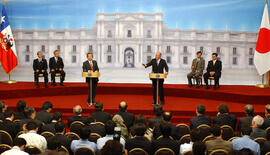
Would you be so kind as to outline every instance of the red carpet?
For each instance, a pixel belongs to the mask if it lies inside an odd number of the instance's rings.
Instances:
[[[221,86],[221,88],[215,91],[211,90],[206,90],[202,88],[198,89],[194,88],[190,89],[185,85],[165,85],[165,96],[166,103],[163,110],[169,110],[173,112],[174,117],[172,121],[174,124],[181,123],[188,123],[189,119],[195,116],[195,109],[197,104],[205,104],[207,109],[207,114],[213,117],[216,115],[217,104],[224,103],[228,104],[230,111],[240,117],[244,116],[243,108],[246,103],[250,103],[254,105],[256,114],[263,115],[265,104],[270,103],[270,89],[262,89],[251,86]],[[34,106],[38,111],[41,107],[44,101],[52,101],[54,105],[54,111],[60,111],[63,113],[64,119],[72,115],[72,106],[79,104],[84,108],[83,113],[84,116],[88,116],[93,110],[93,106],[89,108],[85,103],[87,98],[87,85],[84,83],[66,83],[66,86],[62,87],[58,86],[56,87],[44,88],[43,84],[40,89],[35,88],[33,83],[27,82],[21,82],[12,85],[0,84],[0,100],[5,100],[9,107],[14,108],[18,100],[22,99],[27,101],[28,106]],[[143,114],[151,118],[153,114],[152,109],[152,89],[150,84],[118,84],[100,83],[98,87],[96,100],[103,102],[105,111],[112,113],[115,113],[118,109],[119,102],[123,100],[127,102],[129,111],[136,114]]]

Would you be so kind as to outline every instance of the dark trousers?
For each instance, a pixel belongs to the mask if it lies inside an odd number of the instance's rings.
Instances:
[[[214,85],[217,86],[219,83],[219,79],[221,75],[217,73],[215,73],[212,77],[214,77],[214,81],[215,81]],[[207,87],[208,85],[208,78],[211,77],[210,74],[211,73],[207,72],[203,75],[204,77],[204,81],[206,85]]]
[[[60,73],[61,74],[60,79],[60,84],[61,82],[62,84],[65,79],[65,72],[63,70],[59,71],[61,70],[56,70],[52,72],[51,70],[51,82],[54,83],[55,83],[55,79],[56,73]]]
[[[40,72],[34,72],[34,79],[37,85],[39,82],[39,74],[43,74],[44,78],[44,81],[46,85],[48,82],[48,75],[47,71],[43,72],[39,71]]]
[[[159,93],[160,101],[164,103],[164,100],[163,87],[164,80],[162,79],[160,80],[159,81],[158,89]],[[156,103],[157,95],[157,80],[156,79],[152,79],[153,94],[153,99],[155,104]]]
[[[95,102],[96,92],[98,81],[97,79],[93,78],[92,81],[92,92],[91,90],[92,94],[92,102]],[[91,79],[87,78],[88,88],[88,100],[87,100],[89,104],[90,102],[90,95],[91,97],[90,90],[90,80]]]

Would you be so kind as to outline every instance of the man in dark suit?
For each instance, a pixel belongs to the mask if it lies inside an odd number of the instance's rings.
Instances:
[[[40,120],[35,119],[36,115],[36,112],[34,108],[32,107],[26,107],[25,110],[26,119],[22,119],[20,123],[21,123],[20,126],[20,130],[22,130],[24,125],[28,123],[33,121],[34,122],[35,122],[38,127],[39,131],[38,129],[38,133],[41,133],[41,129],[43,124],[42,123]]]
[[[55,124],[54,128],[56,132],[55,137],[60,140],[61,145],[65,147],[70,153],[71,154],[70,146],[71,144],[71,140],[64,135],[65,133],[65,123],[61,121],[60,121],[56,123]]]
[[[263,129],[268,129],[266,128],[270,127],[270,104],[267,104],[265,107],[265,115],[264,122],[262,126]]]
[[[205,113],[205,106],[201,104],[199,104],[198,106],[197,104],[196,113],[197,117],[194,118],[190,120],[190,128],[191,130],[198,127],[200,125],[205,124],[211,126],[211,118],[208,116],[204,115]]]
[[[62,120],[62,113],[60,112],[55,112],[52,117],[52,121],[50,123],[46,124],[43,126],[42,127],[42,132],[43,132],[47,131],[55,134],[56,133],[55,128],[55,124],[60,121]]]
[[[49,113],[52,111],[53,105],[51,102],[47,101],[45,102],[44,102],[42,106],[42,110],[39,112],[37,112],[36,117],[35,119],[39,120],[46,124],[50,123],[52,119],[52,115]]]
[[[96,120],[91,116],[88,116],[86,122],[86,126],[90,129],[91,133],[96,133],[100,135],[102,137],[106,136],[106,132],[105,127],[103,124],[97,123],[96,124]]]
[[[75,116],[71,117],[68,118],[68,127],[71,127],[69,126],[73,123],[71,122],[77,121],[81,121],[82,123],[86,123],[86,118],[81,116],[82,110],[81,106],[79,105],[75,105],[77,106],[73,107],[73,112]]]
[[[7,109],[7,106],[4,101],[0,101],[0,120],[4,120],[4,113]]]
[[[65,73],[63,69],[64,68],[64,64],[62,59],[63,58],[59,57],[59,50],[55,50],[54,53],[54,57],[51,57],[49,61],[49,64],[51,76],[51,81],[53,86],[57,86],[56,85],[55,79],[56,73],[60,73],[61,74],[60,79],[60,85],[63,86],[64,86],[63,82],[65,79]]]
[[[48,81],[48,77],[47,68],[48,68],[47,64],[47,60],[44,58],[42,58],[42,52],[40,51],[38,52],[37,53],[38,58],[33,61],[34,78],[36,85],[37,88],[40,88],[39,83],[39,75],[42,74],[43,74],[44,77],[45,87],[48,88],[48,84],[47,86]]]
[[[212,60],[210,61],[208,61],[207,70],[206,68],[207,72],[204,75],[204,81],[206,85],[206,88],[204,89],[209,89],[208,80],[209,77],[214,77],[215,83],[214,82],[214,87],[213,89],[215,90],[219,84],[219,78],[221,77],[222,63],[221,61],[217,59],[218,54],[217,53],[213,53],[212,56]]]
[[[145,124],[141,123],[138,123],[134,125],[135,137],[130,139],[127,139],[127,140],[125,144],[125,148],[128,152],[129,151],[135,148],[140,148],[147,152],[149,155],[153,154],[152,150],[151,143],[149,140],[144,137],[145,131],[146,133],[146,128]]]
[[[99,72],[99,67],[98,69],[97,61],[93,60],[93,53],[87,53],[87,57],[88,61],[87,59],[83,64],[83,72]],[[98,78],[93,78],[92,81],[92,102],[95,103],[95,98],[96,94],[97,84],[99,80]],[[88,83],[88,85],[89,90],[87,103],[90,107],[92,103],[90,101],[90,78],[86,78],[86,82]]]
[[[238,131],[242,131],[242,127],[243,128],[251,127],[252,120],[254,116],[254,109],[252,105],[248,104],[244,107],[244,108],[246,115],[245,117],[241,117],[239,120],[238,127]]]
[[[109,113],[103,111],[103,104],[100,102],[99,102],[95,104],[95,111],[97,111],[91,114],[91,115],[97,122],[101,122],[105,124],[108,120],[111,120],[111,117]]]
[[[159,125],[162,121],[163,120],[162,117],[163,109],[161,105],[157,104],[155,104],[153,108],[154,113],[156,116],[151,118],[148,120],[149,126],[152,130],[156,125]]]
[[[19,119],[17,120],[25,119],[26,118],[24,110],[25,110],[26,106],[26,102],[24,100],[20,100],[17,102],[16,109],[17,107],[17,111],[14,115],[14,120]]]
[[[123,102],[120,102],[119,107],[119,112],[116,114],[118,114],[123,118],[124,122],[128,129],[133,125],[134,119],[135,119],[134,114],[127,112],[127,108],[128,106],[126,102],[125,101],[121,101]]]
[[[17,130],[16,125],[13,121],[14,117],[14,115],[13,111],[9,110],[6,110],[4,113],[4,118],[5,118],[1,124],[0,122],[0,130],[3,130],[9,133],[13,139],[15,138],[18,132],[18,128]]]
[[[161,52],[157,52],[154,59],[153,59],[149,62],[146,64],[141,64],[146,68],[152,65],[152,72],[155,73],[164,73],[164,72],[164,68],[166,72],[165,73],[167,75],[169,70],[168,66],[165,60],[161,58]],[[159,96],[162,104],[165,104],[163,91],[163,87],[164,79],[163,79],[159,80],[159,82],[158,91],[159,89]],[[157,96],[158,94],[156,94],[157,92],[157,83],[156,79],[150,79],[152,80],[153,94],[153,101],[154,99],[153,105],[157,103]]]
[[[218,107],[218,111],[219,111],[217,115],[213,119],[213,124],[216,124],[220,126],[227,125],[231,126],[233,129],[234,131],[235,129],[235,128],[237,120],[236,116],[233,114],[229,114],[229,109],[227,105],[225,104],[220,104]]]

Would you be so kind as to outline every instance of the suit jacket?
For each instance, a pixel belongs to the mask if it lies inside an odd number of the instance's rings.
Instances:
[[[92,123],[86,126],[90,129],[91,133],[96,133],[103,137],[107,135],[106,134],[105,126],[100,124]]]
[[[266,128],[270,127],[270,116],[264,118],[264,122],[262,126],[263,129],[267,129]]]
[[[43,126],[42,127],[42,132],[43,132],[47,131],[52,133],[55,134],[56,133],[55,128],[55,126],[56,122],[52,122],[48,124],[46,124]]]
[[[154,126],[158,125],[163,121],[162,116],[155,116],[157,117],[153,117],[148,120],[149,126],[149,127],[153,129],[154,127]]]
[[[16,124],[13,122],[9,120],[3,120],[2,124],[1,122],[0,125],[0,130],[3,130],[9,133],[13,139],[15,138],[18,132],[18,129],[16,128]]]
[[[250,138],[255,139],[261,137],[266,138],[266,133],[264,129],[258,128],[252,128],[252,137]]]
[[[57,61],[56,63],[55,57],[51,57],[49,60],[49,64],[50,70],[54,69],[55,70],[59,70],[57,69],[62,68],[63,69],[64,68],[64,64],[62,58],[60,57],[59,56]]]
[[[86,123],[87,118],[80,116],[72,116],[74,117],[69,117],[68,120],[68,127],[71,127],[69,126],[73,123],[72,122],[76,121],[80,121],[84,123]]]
[[[101,111],[97,111],[91,114],[91,115],[97,122],[101,122],[105,124],[108,120],[111,120],[111,117],[109,113]]]
[[[134,119],[135,119],[134,114],[127,112],[118,111],[120,112],[116,113],[121,116],[123,118],[124,122],[128,129],[133,125]]]
[[[36,117],[35,119],[39,120],[46,124],[50,123],[52,119],[52,115],[48,112],[45,110],[41,110],[43,111],[37,112]]]
[[[152,143],[152,145],[151,145],[154,153],[155,152],[159,149],[162,148],[169,148],[174,151],[175,154],[179,154],[179,152],[180,146],[178,142],[169,138],[161,138],[157,140],[153,140]]]
[[[178,131],[176,126],[168,122],[171,128],[171,138],[172,136],[175,140],[179,140],[181,137],[179,136],[181,136]],[[156,123],[155,127],[154,125],[153,135],[154,139],[156,139],[161,136],[162,136],[162,134],[160,128],[160,124],[158,123]]]
[[[245,116],[247,117],[243,117],[239,119],[238,127],[238,131],[242,131],[240,130],[244,127],[250,127],[252,122],[253,116]]]
[[[47,64],[47,60],[42,58],[41,62],[38,61],[38,59],[35,59],[33,62],[33,68],[34,72],[37,70],[42,71],[40,70],[44,70],[47,71],[48,65]]]
[[[233,149],[232,142],[226,141],[220,138],[215,138],[217,139],[210,140],[205,142],[206,148],[208,152],[209,153],[210,153],[215,150],[219,149],[223,149],[229,152],[229,153],[232,152]]]
[[[18,120],[17,119],[19,120],[27,118],[26,117],[24,113],[25,112],[16,112],[14,115],[14,120]]]
[[[55,138],[56,136],[58,140],[59,139],[62,146],[66,147],[70,153],[71,155],[72,153],[72,152],[70,148],[71,144],[71,140],[64,135],[60,133],[56,133],[55,136]]]
[[[261,150],[261,155],[265,155],[266,153],[270,152],[270,141],[266,141],[263,146]]]
[[[224,113],[225,114],[221,114],[219,115],[214,117],[213,120],[213,124],[218,124],[220,126],[224,125],[228,125],[232,127],[234,130],[236,125],[237,120],[236,116],[232,114]]]
[[[27,119],[22,119],[20,123],[20,130],[22,130],[23,125],[29,123],[27,122],[33,121],[37,124],[38,128],[39,128],[38,133],[41,133],[41,130],[43,125],[41,121],[36,119],[26,118]]]
[[[196,58],[194,59],[193,59],[191,68],[193,65],[194,67],[192,70],[193,74],[196,70],[198,70],[200,75],[204,74],[203,73],[203,71],[205,67],[205,60],[202,58],[200,58],[200,59],[197,64],[197,58]]]
[[[151,144],[150,140],[149,142],[145,137],[135,137],[131,139],[127,139],[125,144],[125,148],[129,151],[135,148],[140,148],[146,151],[149,155],[153,154]]]
[[[211,126],[211,118],[208,116],[204,115],[200,115],[190,120],[190,128],[191,130],[198,127],[200,125],[205,124]]]
[[[94,60],[92,60],[93,67],[93,71],[88,60],[87,60],[83,63],[83,67],[81,68],[83,68],[83,72],[87,72],[92,70],[93,72],[98,71],[99,73],[99,68],[96,61]],[[90,78],[86,78],[86,82],[89,82],[90,80]],[[97,79],[98,81],[98,78]]]
[[[217,76],[220,77],[221,76],[222,66],[222,62],[220,60],[216,60],[215,65],[213,64],[213,60],[209,60],[211,61],[208,61],[207,69],[206,69],[208,73],[214,71]]]
[[[164,59],[160,59],[159,65],[158,63],[157,65],[157,61],[156,59],[152,59],[149,63],[147,63],[145,68],[150,67],[148,66],[152,66],[152,72],[155,73],[164,73],[164,69],[165,69],[167,73],[169,70],[168,66],[165,60]]]

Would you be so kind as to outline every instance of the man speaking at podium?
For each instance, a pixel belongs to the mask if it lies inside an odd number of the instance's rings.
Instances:
[[[94,60],[93,59],[93,53],[87,53],[87,57],[88,61],[87,59],[83,64],[83,72],[99,72],[99,69],[96,61]],[[93,78],[92,81],[92,102],[95,103],[95,98],[96,94],[97,84],[99,79],[97,78]],[[90,107],[91,105],[90,98],[90,94],[91,93],[88,93],[88,98],[87,103]],[[86,81],[88,84],[89,91],[90,92],[90,82],[90,78],[86,78]]]
[[[155,57],[155,58],[151,60],[151,61],[146,64],[141,64],[146,68],[152,65],[152,72],[155,73],[164,73],[164,68],[166,72],[165,73],[167,76],[169,69],[165,59],[161,59],[161,52],[156,52]],[[163,87],[164,79],[160,79],[158,88],[159,90],[159,94],[160,100],[163,106],[165,104],[163,91]],[[156,79],[150,79],[152,80],[153,94],[153,98],[154,100],[153,105],[157,103],[156,98],[157,100],[157,83]]]

